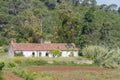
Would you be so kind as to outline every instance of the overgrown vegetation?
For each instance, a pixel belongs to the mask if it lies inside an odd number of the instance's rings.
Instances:
[[[103,46],[88,46],[84,48],[83,51],[83,55],[88,58],[92,59],[94,62],[94,63],[107,68],[119,68],[120,66],[120,57],[119,59],[120,53],[120,49],[119,48],[115,49],[111,49],[107,47]]]
[[[44,73],[34,72],[25,68],[25,67],[30,66],[35,66],[48,64],[46,63],[48,62],[38,59],[33,58],[35,59],[31,58],[32,59],[27,58],[29,59],[21,58],[17,58],[13,59],[9,58],[5,59],[6,58],[0,58],[0,60],[3,62],[0,63],[0,67],[2,70],[6,70],[10,71],[20,77],[24,79],[25,80],[40,80],[38,79],[45,80],[54,80],[58,79],[52,76],[50,76]],[[0,80],[4,80],[3,77],[1,70],[0,73]],[[3,65],[4,63],[4,67]]]
[[[29,58],[17,57],[14,58],[2,59],[2,62],[3,60],[5,65],[3,69],[6,70],[8,70],[12,72],[20,77],[21,77],[26,80],[40,80],[38,79],[45,80],[59,80],[57,77],[46,74],[47,73],[38,72],[34,71],[36,72],[30,70],[29,68],[28,70],[28,67],[33,66],[41,66],[39,65],[46,66],[57,66],[55,65],[59,66],[57,65],[61,66],[59,65],[66,66],[79,66],[82,64],[76,64],[72,62],[66,62],[66,59],[65,61],[64,58],[61,58],[57,60],[56,57],[54,60],[53,58],[53,63],[49,63],[48,61],[44,61],[47,59],[43,60],[45,59],[35,58],[31,58],[33,57]],[[68,58],[67,60],[71,60],[76,58]],[[58,61],[60,60],[63,59],[63,62],[62,61]],[[27,70],[26,68],[27,66]]]
[[[28,69],[28,67],[33,66],[41,66],[39,65],[45,66],[49,66],[47,67],[52,66],[59,66],[57,65],[62,66],[90,66],[88,67],[93,66],[93,67],[97,66],[93,64],[91,65],[81,64],[83,65],[79,64],[76,64],[71,61],[76,60],[85,60],[88,58],[79,57],[81,58],[72,58],[74,57],[69,58],[65,59],[67,58],[60,58],[62,57],[56,58],[49,58],[48,60],[47,56],[44,60],[44,58],[39,59],[41,58],[34,58],[30,57],[32,58],[14,57],[16,58],[10,58],[4,59],[4,58],[2,59],[1,57],[1,61],[3,62],[3,60],[5,65],[3,69],[6,70],[8,70],[21,77],[25,79],[26,80],[40,80],[38,79],[45,80],[57,80],[55,79],[60,80],[58,79],[62,80],[57,76],[56,77],[51,75],[51,74],[44,73],[35,71],[30,71],[32,70]],[[96,47],[98,51],[103,49],[100,48],[102,47],[97,47],[99,46],[95,47],[95,49]],[[49,61],[53,61],[53,63],[47,62]],[[94,60],[94,56],[93,58],[87,57]],[[106,64],[105,66],[105,68],[107,64],[108,65],[108,63],[104,63]],[[112,66],[107,66],[110,68]],[[91,51],[90,49],[89,53]],[[93,45],[92,48],[93,50]],[[87,53],[87,48],[86,51]],[[98,60],[98,55],[97,58]],[[91,78],[90,75],[89,77]],[[99,48],[101,49],[98,49]],[[72,62],[69,62],[70,61]],[[86,74],[87,76],[87,73]]]
[[[3,72],[2,71],[5,65],[4,62],[0,62],[0,80],[4,80],[3,77]]]
[[[10,41],[23,42],[36,42],[34,43],[44,42],[45,40],[49,40],[52,42],[56,42],[63,43],[61,42],[71,43],[71,42],[76,44],[79,48],[83,48],[86,45],[96,45],[101,44],[106,45],[109,47],[120,47],[120,33],[119,35],[120,27],[119,29],[120,23],[119,24],[120,19],[119,10],[117,12],[117,5],[113,4],[109,5],[97,5],[97,1],[95,0],[84,0],[80,2],[77,0],[1,0],[0,3],[0,45],[10,44],[9,43]]]
[[[75,61],[79,60],[77,61],[82,60],[87,60],[87,58],[59,58],[61,57],[57,58],[29,58],[15,57],[17,58],[13,58],[13,64],[11,63],[8,62],[9,65],[10,63],[11,67],[13,65],[13,67],[15,62],[16,64],[17,64],[24,67],[29,66],[42,66],[40,65],[45,66],[56,66],[54,65],[59,66],[85,66],[83,65],[90,66],[94,66],[94,64],[81,63],[77,64],[77,63],[73,61]]]
[[[57,57],[58,55],[58,57],[62,55],[61,54],[60,50],[56,49],[53,50],[52,51],[51,49],[50,54],[52,54],[53,57]]]
[[[17,57],[13,59],[13,61],[21,66],[23,65],[24,66],[36,66],[34,65],[38,66],[40,65],[44,65],[48,64],[47,61],[37,58],[36,59],[34,58],[27,58],[27,59],[20,57],[22,58],[19,57]]]
[[[4,62],[0,62],[0,72],[2,70],[5,65]]]
[[[3,74],[0,70],[0,80],[5,80],[3,78]]]

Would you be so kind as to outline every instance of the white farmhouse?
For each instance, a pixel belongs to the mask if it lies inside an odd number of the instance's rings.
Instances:
[[[55,50],[56,49],[60,50],[62,58],[63,57],[68,57],[72,55],[72,56],[76,56],[77,58],[78,54],[78,50],[72,42],[72,44],[62,43],[12,43],[9,48],[9,53],[11,57],[13,57],[17,55],[17,56],[20,55],[24,56],[25,57],[33,57],[31,56],[38,57],[44,57],[48,56],[49,57],[53,57],[52,53],[51,55],[50,52],[51,50]]]

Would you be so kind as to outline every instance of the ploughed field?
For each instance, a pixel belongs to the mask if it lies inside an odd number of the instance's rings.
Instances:
[[[102,68],[92,67],[88,67],[72,66],[34,66],[30,67],[27,68],[29,68],[34,72],[42,72],[46,74],[47,75],[53,76],[57,78],[57,80],[120,80],[120,70],[118,69],[108,69]]]

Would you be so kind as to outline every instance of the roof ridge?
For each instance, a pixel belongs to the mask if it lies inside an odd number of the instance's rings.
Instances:
[[[12,45],[15,50],[49,50],[58,49],[58,46],[60,50],[68,50],[68,46],[67,48],[66,43],[16,43],[12,44]],[[75,49],[74,47],[73,49]]]

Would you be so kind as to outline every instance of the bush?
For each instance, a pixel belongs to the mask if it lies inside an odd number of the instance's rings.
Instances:
[[[24,59],[19,57],[15,57],[14,59],[13,57],[13,61],[18,64],[21,64],[22,63]]]
[[[9,69],[10,68],[16,67],[16,64],[12,62],[9,62],[8,65]]]
[[[103,56],[107,53],[108,53],[109,50],[107,48],[99,46],[89,46],[85,47],[82,51],[83,52],[83,56],[84,56],[91,59],[95,59],[97,57]]]
[[[47,61],[39,59],[40,58],[23,58],[17,57],[13,59],[14,62],[23,66],[27,66],[34,65],[38,66],[39,65],[43,65],[48,64]]]
[[[25,64],[28,65],[43,65],[48,64],[47,61],[39,59],[32,58],[28,58],[24,60]]]
[[[61,54],[60,50],[56,49],[52,50],[50,52],[51,55],[52,53],[53,57],[60,57],[61,55]]]
[[[4,62],[0,62],[0,70],[2,70],[5,65]]]
[[[10,70],[15,74],[25,79],[26,80],[34,80],[35,76],[32,74],[31,73],[31,72],[22,68],[17,66],[18,67],[11,68]]]
[[[84,48],[83,51],[83,56],[84,56],[93,60],[94,62],[94,63],[107,68],[115,68],[120,67],[120,49],[119,48],[117,49],[110,49],[103,46],[88,46]]]

